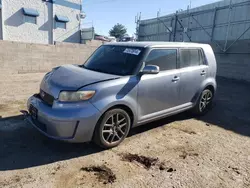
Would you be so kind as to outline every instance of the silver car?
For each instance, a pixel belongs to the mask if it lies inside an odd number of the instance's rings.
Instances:
[[[40,93],[30,97],[27,103],[28,110],[26,119],[42,133],[48,137],[59,140],[74,142],[84,142],[93,141],[102,147],[109,148],[116,146],[122,142],[128,134],[131,128],[137,126],[162,118],[188,110],[191,110],[197,114],[204,114],[210,107],[216,91],[216,60],[212,48],[206,44],[184,43],[156,42],[136,42],[132,43],[110,43],[99,47],[87,61],[82,65],[66,65],[55,68],[50,72],[46,74],[40,85]]]

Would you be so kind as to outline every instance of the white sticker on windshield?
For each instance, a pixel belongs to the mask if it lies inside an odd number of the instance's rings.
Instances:
[[[137,49],[127,48],[124,50],[124,54],[125,53],[136,55],[139,55],[141,51],[142,50]]]

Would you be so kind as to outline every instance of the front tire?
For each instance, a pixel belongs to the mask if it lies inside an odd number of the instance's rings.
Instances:
[[[122,109],[116,108],[118,109],[112,109],[106,112],[97,124],[94,135],[94,142],[101,147],[107,149],[114,147],[118,145],[125,139],[129,132],[131,125],[131,120],[127,112]]]
[[[212,104],[213,100],[213,92],[209,89],[205,89],[201,94],[198,101],[197,102],[194,108],[193,107],[193,112],[197,115],[203,115],[207,113],[209,109],[211,109]]]

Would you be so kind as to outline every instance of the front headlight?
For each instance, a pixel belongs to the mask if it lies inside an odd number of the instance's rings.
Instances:
[[[65,102],[82,101],[87,100],[93,97],[95,93],[95,91],[80,91],[74,92],[66,91],[62,91],[59,96],[59,101]]]

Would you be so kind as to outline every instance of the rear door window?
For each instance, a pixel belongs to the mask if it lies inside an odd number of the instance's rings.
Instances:
[[[200,49],[180,49],[180,68],[182,68],[196,66],[202,65],[203,63],[202,53]]]
[[[160,71],[170,70],[178,68],[177,67],[177,50],[175,49],[153,49],[149,54],[145,62],[147,66],[148,65],[155,65],[160,67]]]

